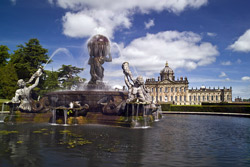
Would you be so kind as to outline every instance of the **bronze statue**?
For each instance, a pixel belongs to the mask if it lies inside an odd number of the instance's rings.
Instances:
[[[111,62],[112,60],[111,54],[110,51],[110,46],[108,38],[102,35],[96,35],[92,37],[88,43],[88,49],[90,57],[88,63],[90,65],[90,69],[91,79],[89,82],[89,84],[97,84],[102,83],[104,75],[104,69],[101,65],[105,63],[103,62]]]

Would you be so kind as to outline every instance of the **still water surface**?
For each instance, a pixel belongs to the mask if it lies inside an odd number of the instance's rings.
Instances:
[[[215,166],[250,166],[250,119],[233,117],[217,116],[187,115],[166,115],[160,122],[156,122],[150,129],[135,129],[97,125],[69,126],[52,126],[48,124],[0,124],[0,167],[24,166],[31,167],[43,167],[58,166],[62,167],[95,166],[107,167],[118,166],[133,166],[137,167],[142,166]]]

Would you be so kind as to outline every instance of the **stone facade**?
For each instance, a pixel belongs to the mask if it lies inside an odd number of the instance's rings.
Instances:
[[[160,78],[159,76],[157,81],[153,78],[149,79],[146,80],[145,84],[146,88],[150,90],[151,92],[150,94],[153,102],[168,102],[173,103],[179,105],[199,105],[203,102],[217,103],[222,102],[232,102],[232,86],[228,89],[224,87],[225,88],[219,89],[221,88],[207,88],[203,86],[198,89],[189,89],[189,83],[187,77],[183,78],[184,77],[180,77],[180,79],[175,80],[174,71],[168,66],[167,62],[164,68],[160,73]]]

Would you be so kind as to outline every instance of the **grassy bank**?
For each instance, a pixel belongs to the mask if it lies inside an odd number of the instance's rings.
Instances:
[[[216,112],[233,113],[250,113],[250,106],[249,104],[233,105],[227,104],[226,106],[225,104],[221,105],[179,105],[165,104],[161,104],[163,112],[164,111],[174,111],[191,112]]]

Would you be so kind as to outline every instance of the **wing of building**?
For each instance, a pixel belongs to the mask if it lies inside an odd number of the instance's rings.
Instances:
[[[160,76],[156,81],[154,78],[148,79],[146,80],[145,85],[151,92],[152,101],[159,102],[168,102],[173,103],[179,105],[199,105],[203,102],[217,103],[222,102],[232,102],[232,87],[228,88],[207,88],[203,86],[198,89],[189,89],[189,83],[187,77],[183,78],[184,77],[180,77],[180,79],[175,80],[174,71],[168,66],[167,62],[165,66],[162,71],[161,69]]]

